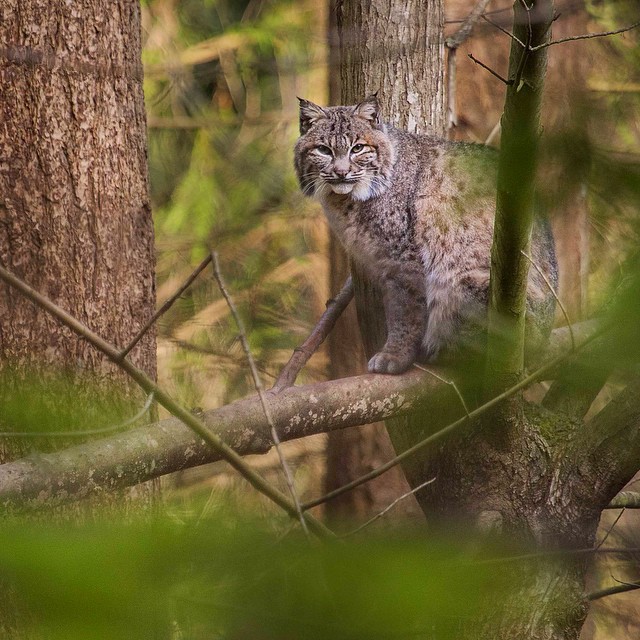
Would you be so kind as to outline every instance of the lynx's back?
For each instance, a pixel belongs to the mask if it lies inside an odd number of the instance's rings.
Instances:
[[[318,198],[332,227],[350,255],[383,290],[389,337],[385,346],[370,362],[370,370],[395,373],[405,369],[417,358],[430,361],[460,346],[466,336],[484,325],[487,305],[495,197],[497,153],[479,145],[455,143],[426,136],[414,135],[381,123],[375,97],[353,107],[322,108],[301,100],[301,135],[295,147],[295,166],[303,192]],[[555,299],[538,270],[529,270],[528,309],[531,338],[538,343],[545,340],[552,323]],[[551,283],[557,282],[557,275],[553,245],[546,222],[537,222],[532,245],[533,258]]]

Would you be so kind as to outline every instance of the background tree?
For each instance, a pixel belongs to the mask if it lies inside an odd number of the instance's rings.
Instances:
[[[124,348],[155,310],[155,246],[148,190],[145,111],[142,87],[140,8],[137,0],[98,0],[71,4],[25,0],[7,1],[0,8],[0,121],[0,262],[100,334]],[[0,431],[0,462],[12,461],[30,451],[56,448],[78,440],[77,429],[101,429],[118,423],[138,412],[145,396],[118,367],[108,364],[89,344],[46,316],[14,290],[0,282]],[[26,638],[28,624],[14,609],[16,603],[3,592],[0,626],[4,638]],[[153,378],[156,374],[155,330],[150,330],[132,351],[130,358]],[[104,494],[82,513],[97,515],[96,503],[120,508],[128,500],[121,494]],[[153,496],[150,485],[136,488],[136,509],[143,509]],[[68,438],[48,437],[51,432],[69,433]],[[78,508],[67,511],[67,517],[77,516]],[[16,439],[7,433],[24,432]]]
[[[348,483],[379,466],[393,457],[393,449],[383,423],[375,423],[356,430],[341,430],[327,434],[326,465],[324,485],[326,492],[331,491]],[[335,523],[369,518],[383,509],[394,499],[407,492],[409,488],[401,468],[395,467],[383,478],[378,478],[332,500],[325,505],[327,514]],[[329,378],[334,379],[365,373],[367,369],[367,361],[358,327],[355,306],[353,301],[339,319],[328,338]],[[328,105],[345,104],[341,92],[340,43],[338,3],[331,1],[328,24],[328,52],[329,78]],[[329,289],[334,294],[340,290],[350,273],[349,261],[339,241],[331,232],[329,251]],[[410,517],[420,517],[420,511],[414,499],[409,496],[394,511],[394,520],[400,521]],[[421,7],[414,5],[408,21],[420,24],[423,19]],[[408,103],[402,103],[403,112],[407,110]],[[421,46],[417,56],[424,50]]]
[[[136,0],[86,2],[78,6],[23,0],[5,2],[0,10],[0,85],[3,97],[0,147],[4,165],[0,174],[0,262],[96,331],[124,348],[155,310],[154,237],[148,192],[145,115],[140,56],[140,9]],[[106,364],[89,344],[40,313],[39,309],[5,285],[0,283],[0,360],[4,374],[1,419],[5,430],[21,430],[18,425],[32,423],[34,431],[73,429],[74,423],[86,423],[87,410],[98,428],[136,412],[145,400],[116,366]],[[155,331],[150,331],[130,354],[134,362],[154,378],[156,371]],[[33,446],[33,440],[1,438],[0,459],[9,461]]]

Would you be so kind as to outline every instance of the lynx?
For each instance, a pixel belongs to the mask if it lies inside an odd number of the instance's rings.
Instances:
[[[295,167],[303,194],[319,199],[330,225],[352,259],[382,291],[387,329],[386,344],[369,360],[369,372],[400,374],[416,361],[433,362],[464,349],[465,340],[485,324],[494,215],[497,153],[480,145],[451,142],[424,135],[411,134],[382,122],[375,95],[354,106],[322,107],[300,98],[300,136],[295,147]],[[536,269],[530,269],[527,296],[528,345],[543,345],[551,328],[555,303],[551,290]],[[547,222],[539,219],[534,228],[531,252],[536,263],[555,288],[557,273],[553,243]]]

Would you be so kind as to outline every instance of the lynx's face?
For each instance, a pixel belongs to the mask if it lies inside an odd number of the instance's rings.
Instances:
[[[295,168],[304,194],[324,197],[330,193],[349,195],[352,199],[362,201],[378,196],[387,188],[395,160],[393,144],[379,121],[377,100],[373,97],[353,107],[335,107],[323,108],[305,100],[300,100],[300,135],[295,148]]]

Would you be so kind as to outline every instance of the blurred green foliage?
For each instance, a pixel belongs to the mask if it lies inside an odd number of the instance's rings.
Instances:
[[[5,362],[0,374],[0,437],[4,443],[9,442],[7,449],[12,451],[11,458],[19,457],[17,452],[44,451],[63,448],[79,442],[93,435],[107,435],[130,426],[133,417],[138,425],[152,420],[151,402],[145,403],[145,394],[137,388],[133,395],[130,387],[111,382],[102,375],[84,371],[80,378],[76,371],[60,371],[54,367],[34,369],[12,366]]]
[[[212,246],[219,250],[224,276],[246,322],[251,346],[263,369],[272,375],[313,323],[326,298],[326,262],[317,258],[323,253],[327,235],[319,211],[300,196],[292,165],[292,146],[297,134],[297,94],[323,92],[323,7],[317,3],[286,0],[248,0],[188,1],[152,0],[143,6],[145,90],[148,111],[151,191],[157,232],[159,299],[166,298]],[[206,272],[160,323],[160,367],[174,382],[184,401],[211,406],[245,393],[252,387],[244,361],[237,347],[237,330]],[[186,369],[206,369],[209,390],[192,378]]]
[[[69,527],[42,526],[32,523],[5,521],[0,529],[0,570],[3,600],[12,602],[10,618],[3,618],[5,633],[12,617],[22,625],[24,637],[58,639],[177,639],[192,640],[217,638],[258,639],[379,639],[413,637],[446,639],[456,637],[461,625],[507,593],[508,575],[491,564],[478,563],[480,556],[461,545],[395,535],[393,540],[362,535],[353,541],[316,545],[294,532],[284,537],[268,532],[257,520],[238,518],[236,509],[231,519],[220,509],[214,518],[176,523],[163,521],[131,522],[123,526],[105,522]]]

